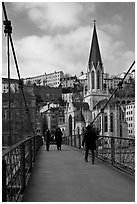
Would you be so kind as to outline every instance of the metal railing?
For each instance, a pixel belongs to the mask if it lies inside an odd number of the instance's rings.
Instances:
[[[126,138],[120,137],[100,136],[99,136],[97,141],[96,156],[98,158],[109,163],[118,168],[134,176],[135,174],[135,139]],[[64,144],[73,146],[78,148],[81,149],[82,142],[83,136],[81,135],[74,135],[72,136],[67,136],[63,138],[63,140]]]
[[[2,201],[5,202],[13,202],[18,201],[24,190],[26,186],[29,175],[33,164],[38,151],[43,142],[42,141],[42,137],[40,136],[35,136],[27,138],[8,149],[3,152],[2,159]]]

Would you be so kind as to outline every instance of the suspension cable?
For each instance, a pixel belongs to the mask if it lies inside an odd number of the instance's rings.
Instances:
[[[25,96],[23,88],[23,81],[21,79],[19,69],[17,60],[15,51],[13,42],[12,37],[11,35],[12,31],[11,21],[8,20],[7,14],[4,2],[2,2],[3,11],[5,19],[4,23],[5,27],[5,31],[4,29],[5,34],[8,33],[10,42],[11,44],[12,51],[15,64],[19,80],[19,87],[20,89],[24,100],[26,111],[27,112],[30,123],[33,133],[35,133],[34,130],[31,120],[31,119],[30,115],[29,110]]]
[[[110,101],[114,95],[118,90],[118,89],[122,88],[123,83],[126,77],[134,65],[135,64],[135,60],[129,68],[122,80],[118,83],[117,87],[114,91],[110,97],[107,101],[103,108],[102,107],[100,111],[90,124],[91,126],[98,117],[101,113],[104,113],[104,109],[105,109],[107,105]]]

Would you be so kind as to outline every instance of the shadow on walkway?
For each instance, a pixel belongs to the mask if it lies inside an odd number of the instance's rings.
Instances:
[[[96,158],[94,166],[91,162],[91,158],[89,158],[89,162],[87,164],[84,160],[84,156],[83,152],[75,148],[63,145],[62,151],[56,150],[56,145],[51,145],[50,151],[46,151],[44,144],[40,150],[35,161],[28,184],[23,197],[23,202],[135,202],[135,189],[134,178],[133,178],[125,173],[120,171],[109,165],[97,159]]]

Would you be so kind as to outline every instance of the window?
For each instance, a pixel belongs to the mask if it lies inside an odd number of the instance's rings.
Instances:
[[[104,117],[104,124],[105,126],[104,131],[107,132],[108,130],[108,119],[106,114]]]
[[[113,113],[111,113],[110,116],[110,132],[113,132]]]
[[[99,118],[99,130],[101,130],[101,115]]]
[[[91,74],[92,82],[92,89],[96,88],[95,87],[95,81],[94,76],[95,78],[94,73],[94,72],[93,70]]]
[[[100,71],[98,69],[97,74],[97,89],[100,89]]]

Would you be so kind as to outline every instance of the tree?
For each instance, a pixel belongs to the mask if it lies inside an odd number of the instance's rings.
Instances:
[[[36,98],[36,105],[38,105],[44,102],[41,96],[42,95],[37,95]]]

